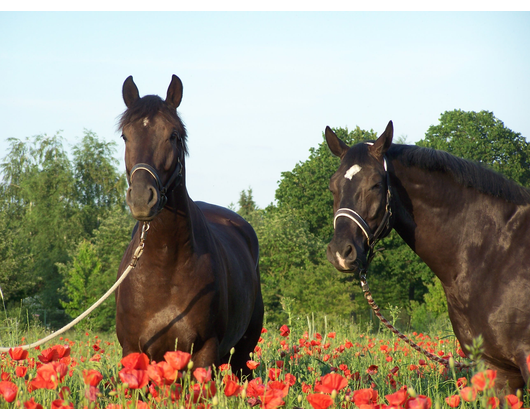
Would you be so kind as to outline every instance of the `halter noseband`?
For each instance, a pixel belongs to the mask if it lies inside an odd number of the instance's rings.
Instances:
[[[363,271],[368,267],[375,254],[375,246],[378,242],[389,234],[392,229],[390,222],[392,216],[391,201],[391,193],[389,180],[389,176],[386,157],[383,156],[383,162],[385,171],[387,187],[385,215],[377,229],[373,232],[366,221],[354,210],[347,208],[340,208],[335,212],[333,223],[335,230],[336,226],[336,222],[339,217],[346,217],[353,221],[356,225],[357,224],[367,239],[367,244],[369,248],[369,253],[367,259],[367,264]],[[370,145],[374,143],[366,143]]]
[[[174,182],[176,187],[179,185],[182,179],[182,172],[183,166],[181,162],[181,155],[177,159],[177,164],[170,178],[164,186],[162,185],[161,180],[155,168],[147,164],[143,163],[139,163],[134,166],[131,171],[130,175],[128,176],[129,186],[132,182],[133,176],[136,171],[140,170],[144,170],[148,172],[155,180],[160,197],[160,199],[158,207],[158,211],[161,211],[167,203],[167,195],[168,189]]]

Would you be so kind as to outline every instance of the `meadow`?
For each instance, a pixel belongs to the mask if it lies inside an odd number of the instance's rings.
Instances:
[[[249,355],[248,365],[253,371],[253,378],[238,379],[227,363],[213,369],[193,368],[190,354],[178,351],[167,352],[164,361],[150,363],[146,355],[137,353],[122,358],[120,345],[114,335],[102,336],[79,328],[53,340],[40,348],[25,350],[14,348],[7,353],[0,353],[0,409],[160,409],[175,408],[198,409],[473,409],[498,408],[509,409],[530,407],[528,390],[507,396],[496,395],[492,387],[497,373],[486,369],[480,359],[480,341],[476,342],[470,359],[466,358],[451,331],[410,332],[410,337],[423,348],[444,358],[465,363],[475,362],[472,366],[463,369],[447,368],[431,361],[389,332],[369,326],[362,330],[360,326],[345,322],[333,323],[308,317],[280,327],[265,326],[254,352]],[[40,326],[23,327],[14,319],[7,318],[0,326],[0,344],[4,346],[30,343],[50,333]]]

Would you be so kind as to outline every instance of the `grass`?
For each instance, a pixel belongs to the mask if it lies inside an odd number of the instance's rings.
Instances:
[[[16,409],[38,404],[45,408],[198,408],[221,409],[300,408],[327,407],[331,409],[350,408],[385,408],[393,403],[404,408],[419,405],[432,408],[451,408],[445,399],[455,396],[460,400],[456,408],[490,408],[499,404],[492,388],[493,378],[480,361],[480,342],[475,343],[474,356],[478,363],[472,368],[460,370],[448,369],[427,359],[387,331],[372,332],[372,328],[341,322],[328,322],[327,318],[315,321],[314,317],[291,319],[292,324],[281,328],[266,326],[255,350],[248,358],[256,363],[254,378],[238,381],[226,365],[214,370],[197,369],[194,374],[188,365],[176,366],[174,360],[149,366],[140,354],[122,360],[120,346],[113,334],[100,335],[90,331],[74,330],[38,349],[30,350],[25,358],[15,361],[9,353],[0,354],[2,377],[0,384],[0,409]],[[409,334],[418,345],[442,356],[451,355],[460,362],[458,342],[450,330]],[[35,341],[49,333],[37,324],[24,327],[9,317],[0,325],[0,346],[13,346]],[[513,396],[530,408],[529,394]],[[476,393],[472,399],[465,401],[461,394],[462,389]],[[476,381],[485,377],[485,384],[481,385]]]

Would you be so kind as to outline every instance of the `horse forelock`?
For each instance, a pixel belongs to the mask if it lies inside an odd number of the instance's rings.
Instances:
[[[402,164],[407,167],[415,167],[432,172],[448,173],[454,178],[456,182],[465,187],[473,188],[482,193],[506,200],[518,205],[530,204],[530,190],[521,186],[515,182],[498,173],[475,162],[460,158],[444,151],[416,146],[406,145],[392,145],[387,154],[390,159],[396,159]]]
[[[152,120],[157,114],[161,114],[164,118],[174,125],[177,135],[177,137],[185,154],[188,155],[187,142],[187,135],[185,127],[183,123],[179,117],[177,112],[166,104],[164,100],[156,95],[147,95],[137,100],[130,108],[128,108],[121,114],[118,125],[118,129],[121,130],[127,125],[141,119],[145,121]]]

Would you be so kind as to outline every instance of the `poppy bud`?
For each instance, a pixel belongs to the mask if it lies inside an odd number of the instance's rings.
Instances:
[[[194,365],[193,361],[190,360],[190,361],[187,366],[187,369],[190,370],[192,369]]]
[[[230,355],[233,355],[235,353],[235,349],[233,346],[230,350]]]
[[[217,406],[219,402],[218,399],[218,397],[217,396],[213,396],[211,401],[213,406]]]
[[[451,369],[454,369],[455,365],[455,362],[453,357],[451,356],[449,359],[449,365]]]
[[[416,398],[417,395],[415,391],[412,387],[408,387],[407,390],[407,391],[412,398]]]

